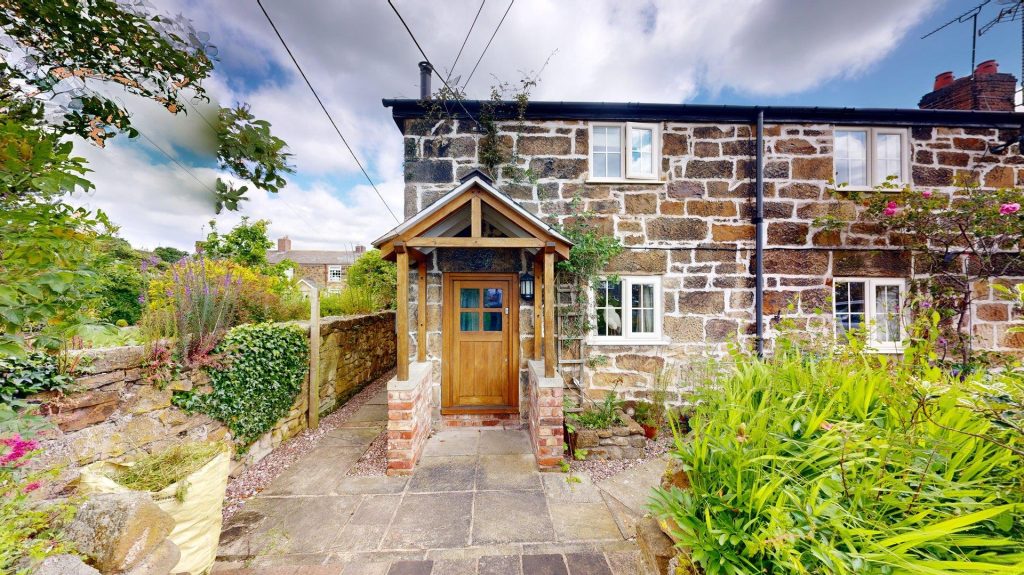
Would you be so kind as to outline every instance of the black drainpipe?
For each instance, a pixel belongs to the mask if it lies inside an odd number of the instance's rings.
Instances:
[[[763,110],[758,110],[756,130],[756,173],[755,196],[755,214],[753,220],[755,227],[755,304],[756,351],[759,358],[763,357],[764,345],[763,299],[764,283],[763,257],[764,241],[763,227],[764,209],[763,146],[764,115]]]

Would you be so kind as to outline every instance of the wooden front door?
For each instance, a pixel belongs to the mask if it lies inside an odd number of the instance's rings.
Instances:
[[[513,410],[518,402],[518,364],[516,351],[518,341],[518,286],[515,274],[466,274],[446,274],[444,301],[443,405],[443,413],[470,412],[500,412]]]

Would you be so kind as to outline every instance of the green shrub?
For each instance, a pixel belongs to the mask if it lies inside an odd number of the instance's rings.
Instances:
[[[23,357],[9,356],[0,356],[0,401],[9,404],[18,399],[26,397],[35,393],[54,390],[63,390],[69,387],[74,381],[71,377],[62,373],[55,357],[35,350]]]
[[[609,391],[601,402],[592,404],[581,413],[568,413],[567,417],[575,427],[594,429],[606,429],[620,424],[621,420],[618,413],[622,403],[618,398],[614,391]]]
[[[397,291],[397,269],[396,264],[382,259],[379,250],[369,250],[359,257],[347,271],[347,290],[354,288],[368,291],[373,299],[375,307],[372,311],[376,311],[380,309],[393,309]]]
[[[692,436],[687,442],[677,434],[674,453],[692,486],[690,490],[656,489],[652,505],[654,513],[671,526],[680,543],[706,573],[1020,573],[1024,560],[1024,488],[1022,484],[1024,437],[1008,428],[998,426],[972,405],[975,398],[1005,389],[1000,380],[1021,378],[1021,373],[969,376],[966,382],[933,366],[925,345],[908,351],[900,363],[862,351],[858,346],[813,356],[781,342],[775,356],[761,361],[749,355],[735,354],[735,366],[696,393]]]
[[[342,292],[335,294],[325,294],[320,301],[321,316],[350,315],[372,313],[384,308],[381,302],[377,300],[371,290],[363,287],[347,286]]]
[[[241,452],[274,426],[290,409],[301,389],[308,365],[308,344],[304,333],[296,327],[268,324],[249,324],[232,328],[213,351],[221,357],[222,366],[208,368],[212,392],[203,395],[191,391],[174,393],[173,404],[190,412],[202,412],[226,424]]]

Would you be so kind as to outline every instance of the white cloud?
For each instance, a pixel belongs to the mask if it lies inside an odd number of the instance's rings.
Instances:
[[[485,97],[496,78],[513,82],[542,66],[555,50],[534,99],[566,100],[684,102],[703,90],[731,89],[753,95],[782,95],[807,90],[832,80],[859,76],[885,57],[935,4],[937,0],[822,2],[814,0],[656,1],[629,4],[612,0],[518,0],[469,85],[470,96]],[[255,114],[271,122],[275,132],[289,143],[301,181],[317,184],[290,185],[277,196],[252,191],[242,213],[220,216],[223,228],[243,215],[273,220],[272,234],[292,236],[296,247],[325,247],[373,239],[395,224],[368,185],[338,190],[333,183],[362,177],[254,2],[232,0],[157,0],[160,9],[188,14],[219,48],[221,63],[206,87],[219,103],[249,102]],[[263,1],[319,93],[394,210],[402,214],[402,140],[380,98],[417,96],[419,54],[385,1],[299,2],[284,0]],[[155,165],[135,147],[116,141],[106,150],[88,150],[98,190],[88,202],[108,210],[127,238],[138,244],[189,247],[213,212],[201,186],[172,164]],[[443,72],[455,56],[480,1],[418,2],[403,0],[396,3],[430,57]],[[141,129],[166,149],[209,150],[208,129],[198,115],[172,117],[155,104],[145,103],[134,108]],[[504,2],[487,2],[454,74],[466,77],[508,5]],[[196,168],[213,185],[214,170]]]

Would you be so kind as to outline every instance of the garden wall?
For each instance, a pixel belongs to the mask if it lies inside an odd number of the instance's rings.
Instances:
[[[202,414],[190,415],[170,404],[174,390],[200,389],[208,384],[208,377],[200,370],[189,370],[167,385],[156,385],[146,381],[143,366],[144,349],[141,345],[85,351],[81,352],[75,391],[58,398],[55,394],[42,394],[33,398],[58,427],[42,445],[46,463],[63,467],[62,479],[69,480],[75,477],[79,468],[95,461],[132,458],[142,452],[153,452],[183,439],[221,439],[228,436],[227,427]],[[322,318],[320,332],[321,343],[319,372],[321,413],[329,413],[367,384],[389,371],[396,363],[395,316],[392,311],[372,315]],[[232,475],[259,461],[274,448],[306,428],[308,378],[288,414],[253,445],[243,459],[233,462]]]

